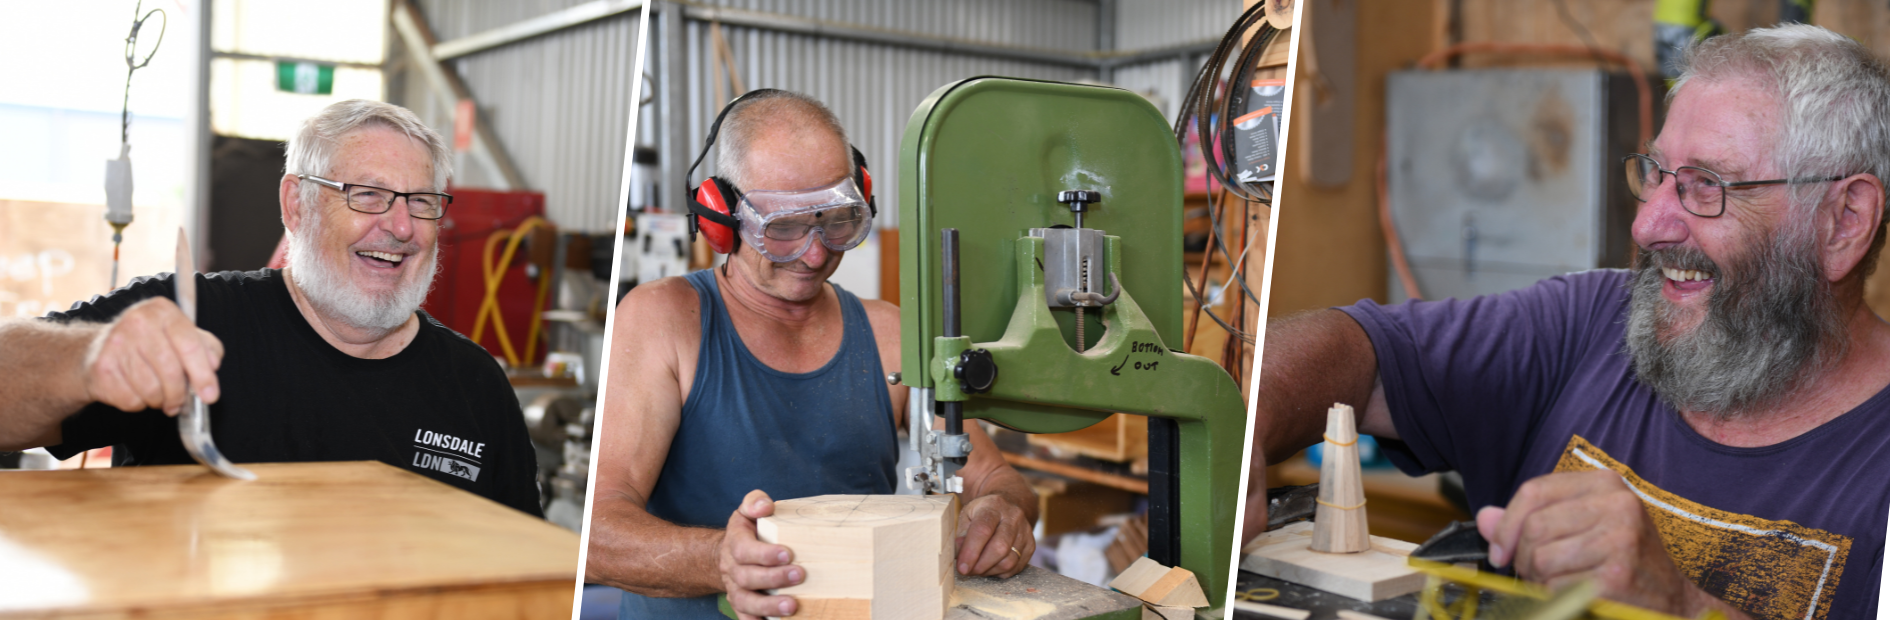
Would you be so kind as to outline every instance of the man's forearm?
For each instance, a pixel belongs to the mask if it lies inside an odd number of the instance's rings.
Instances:
[[[1377,364],[1370,339],[1358,323],[1340,311],[1327,309],[1308,312],[1269,322],[1259,380],[1257,410],[1254,425],[1256,457],[1264,452],[1267,466],[1290,457],[1318,441],[1325,428],[1327,409],[1335,402],[1347,403],[1362,412],[1368,410],[1377,375]]]
[[[595,497],[586,572],[586,582],[603,584],[650,597],[691,597],[720,593],[724,590],[717,562],[718,548],[723,536],[722,529],[679,526],[652,515],[636,503],[624,498],[607,498]]]
[[[0,450],[13,450],[57,444],[61,441],[60,422],[90,402],[83,377],[88,348],[102,326],[90,324],[59,325],[30,319],[0,320]]]

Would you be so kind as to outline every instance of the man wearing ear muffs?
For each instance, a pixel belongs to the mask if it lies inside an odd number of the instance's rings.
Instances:
[[[786,547],[758,542],[755,521],[772,513],[772,500],[827,494],[891,494],[899,484],[897,427],[906,417],[905,386],[889,386],[883,378],[899,369],[899,310],[885,301],[863,300],[827,281],[846,253],[867,239],[876,209],[865,158],[850,146],[837,119],[824,105],[802,94],[763,89],[742,96],[725,108],[708,139],[719,147],[715,175],[693,191],[692,219],[713,248],[730,255],[723,267],[651,282],[632,290],[618,307],[598,467],[587,580],[625,589],[620,618],[718,618],[714,594],[725,592],[740,616],[791,616],[798,602],[762,591],[800,584],[807,576]],[[964,470],[955,567],[960,574],[1010,576],[1024,570],[1033,552],[1037,497],[977,425],[966,425],[974,447]]]

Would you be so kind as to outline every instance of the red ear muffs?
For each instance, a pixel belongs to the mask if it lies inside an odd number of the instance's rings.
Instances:
[[[870,216],[877,217],[877,206],[876,197],[873,191],[872,180],[864,155],[855,147],[849,145],[857,171],[855,180],[861,192],[867,198]]]
[[[711,177],[697,187],[689,207],[691,228],[701,232],[713,251],[723,254],[731,253],[735,249],[736,231],[740,221],[733,215],[733,206],[739,194],[728,184],[719,177]]]
[[[740,191],[719,177],[711,177],[692,190],[688,220],[692,241],[695,232],[701,232],[715,252],[725,254],[733,252],[737,247],[736,232],[740,224],[733,211],[740,198]],[[692,175],[705,158],[709,149],[715,142],[724,119],[737,105],[749,97],[768,92],[779,92],[772,89],[758,89],[737,97],[728,103],[716,117],[703,147],[685,175]],[[877,202],[872,190],[872,180],[863,154],[856,148],[849,146],[857,172],[855,180],[861,191],[867,198],[870,214],[877,216]]]

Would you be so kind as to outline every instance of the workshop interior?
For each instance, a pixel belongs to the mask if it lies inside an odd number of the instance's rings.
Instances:
[[[1247,396],[1259,319],[1268,223],[1292,24],[1292,3],[1222,0],[1172,2],[1032,0],[1019,2],[840,3],[656,3],[652,8],[645,96],[640,107],[619,291],[716,266],[729,259],[690,228],[690,188],[716,174],[716,154],[705,148],[725,103],[762,88],[803,92],[830,107],[869,166],[877,208],[870,238],[849,251],[830,280],[861,298],[889,301],[901,309],[901,373],[887,380],[913,388],[899,466],[905,493],[953,491],[966,449],[961,425],[980,424],[1039,496],[1036,555],[1019,579],[1063,596],[1002,593],[962,578],[955,587],[990,601],[1055,607],[1054,617],[1138,617],[1153,600],[1106,594],[1142,558],[1191,571],[1205,597],[1199,610],[1169,604],[1170,615],[1223,614],[1241,455]],[[594,583],[584,592],[583,617],[615,617],[622,593]],[[947,618],[991,611],[954,607]],[[612,391],[605,400],[638,397]]]
[[[1637,206],[1617,163],[1651,141],[1660,124],[1673,61],[1696,38],[1794,22],[1818,25],[1858,40],[1880,55],[1890,50],[1881,28],[1885,7],[1862,1],[1684,0],[1577,1],[1438,0],[1425,2],[1308,0],[1302,3],[1292,120],[1281,185],[1284,226],[1276,241],[1267,316],[1277,318],[1371,299],[1380,303],[1472,297],[1518,289],[1550,276],[1589,269],[1628,266],[1634,246],[1629,232]],[[1327,441],[1266,470],[1271,530],[1300,527],[1331,499],[1325,493],[1333,454],[1357,456],[1372,540],[1445,562],[1473,561],[1482,553],[1476,528],[1453,527],[1472,515],[1455,471],[1412,478],[1398,471],[1366,435],[1345,446]],[[1481,572],[1435,565],[1406,580],[1395,597],[1379,591],[1342,595],[1305,585],[1314,579],[1277,579],[1256,574],[1259,539],[1242,553],[1237,596],[1274,609],[1237,617],[1286,617],[1278,609],[1320,617],[1359,613],[1385,617],[1662,617],[1633,610],[1604,615],[1591,592],[1564,592],[1559,613],[1549,611],[1546,591]],[[1460,602],[1462,592],[1485,592],[1484,611],[1430,607],[1446,589]],[[1866,302],[1880,314],[1890,307],[1881,269],[1867,283]],[[1513,596],[1532,601],[1491,609],[1491,599]],[[1371,582],[1374,575],[1360,568],[1359,581]]]
[[[341,609],[339,618],[402,613],[449,616],[493,606],[535,617],[569,614],[586,491],[593,421],[618,228],[644,3],[354,0],[310,4],[263,0],[118,0],[16,4],[6,7],[6,87],[0,91],[0,317],[39,317],[153,274],[257,270],[283,266],[286,238],[277,199],[285,165],[284,143],[301,121],[330,104],[355,98],[405,106],[450,143],[457,173],[440,227],[438,269],[422,308],[437,321],[482,346],[504,369],[531,437],[543,522],[456,489],[375,463],[309,463],[308,470],[229,462],[186,441],[198,460],[263,480],[207,494],[180,466],[112,468],[111,447],[59,461],[42,449],[1,455],[0,482],[1,617],[76,609],[110,615],[180,607],[196,615],[234,612],[260,603],[279,614]],[[437,528],[400,519],[445,519]]]

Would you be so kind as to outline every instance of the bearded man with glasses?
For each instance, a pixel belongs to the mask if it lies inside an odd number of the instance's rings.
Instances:
[[[1884,244],[1884,181],[1890,170],[1890,69],[1854,41],[1818,27],[1790,25],[1709,39],[1690,50],[1658,139],[1621,163],[1631,192],[1642,202],[1631,231],[1639,249],[1632,269],[1577,272],[1495,296],[1383,306],[1370,302],[1270,322],[1261,372],[1253,467],[1287,457],[1318,440],[1325,407],[1336,401],[1360,405],[1360,432],[1379,436],[1393,461],[1408,472],[1460,470],[1493,566],[1554,587],[1593,579],[1604,597],[1685,617],[1716,609],[1729,617],[1852,618],[1876,616],[1890,492],[1890,327],[1864,303],[1864,285]],[[1265,504],[1249,498],[1247,538],[1265,524]]]
[[[723,592],[740,618],[793,616],[800,609],[794,597],[763,592],[802,583],[809,577],[788,548],[758,541],[756,521],[772,514],[773,500],[828,494],[892,494],[899,485],[896,430],[905,417],[906,387],[888,385],[883,377],[899,370],[900,314],[892,303],[861,299],[828,281],[847,251],[859,246],[871,230],[870,178],[834,114],[810,96],[762,89],[732,102],[711,131],[718,173],[702,185],[725,210],[706,210],[704,232],[719,251],[732,251],[723,267],[640,284],[618,306],[598,449],[586,581],[624,588],[619,618],[721,618],[715,595]],[[1011,576],[1025,569],[1034,549],[1035,494],[976,424],[965,427],[975,447],[964,469],[955,568],[959,574]]]
[[[173,303],[176,273],[139,278],[124,287],[41,319],[0,322],[0,411],[0,450],[44,446],[61,459],[95,447],[113,446],[114,465],[191,464],[173,419],[190,391],[208,403],[217,447],[234,462],[378,460],[540,516],[534,454],[516,396],[495,360],[480,347],[419,311],[435,273],[440,221],[450,204],[451,153],[442,138],[406,109],[380,102],[353,100],[332,104],[306,121],[286,145],[287,169],[279,185],[280,210],[290,242],[286,269],[195,274],[199,315],[195,325]]]

